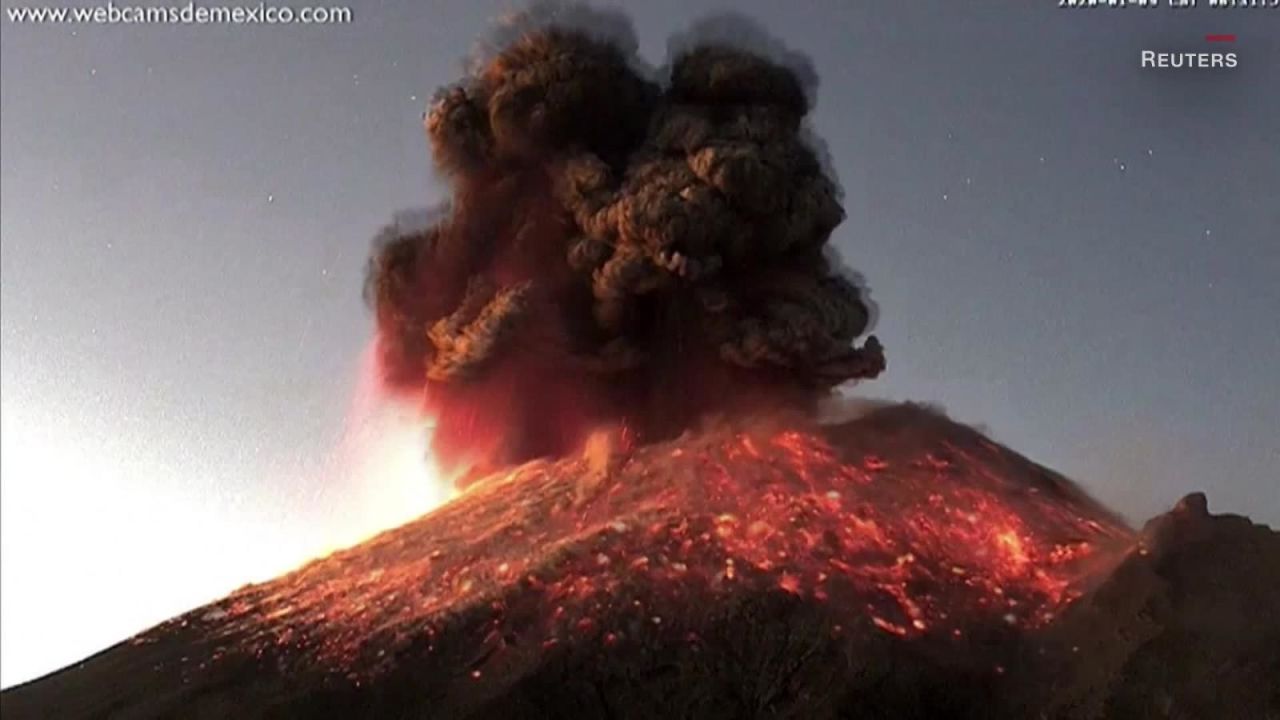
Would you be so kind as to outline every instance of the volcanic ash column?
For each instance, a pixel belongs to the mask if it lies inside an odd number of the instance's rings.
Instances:
[[[377,313],[382,378],[395,391],[424,397],[424,411],[437,421],[433,450],[446,467],[472,463],[492,467],[575,452],[598,427],[623,425],[644,443],[673,437],[707,414],[786,406],[809,410],[838,383],[875,376],[885,368],[882,348],[873,336],[857,346],[871,319],[862,291],[830,263],[829,236],[844,218],[838,188],[805,138],[805,118],[812,104],[805,71],[726,44],[689,44],[659,74],[644,70],[630,35],[605,41],[587,32],[524,18],[525,28],[457,85],[440,91],[425,121],[437,169],[451,181],[452,201],[433,226],[416,232],[391,227],[377,240],[366,292]]]

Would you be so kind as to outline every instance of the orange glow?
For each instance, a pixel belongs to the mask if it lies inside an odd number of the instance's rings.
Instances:
[[[483,608],[486,657],[502,652],[507,638],[532,636],[535,646],[550,647],[572,639],[593,638],[604,646],[624,643],[636,626],[685,636],[678,619],[689,598],[711,598],[749,586],[810,599],[838,612],[844,633],[858,625],[905,639],[918,637],[963,638],[974,625],[1033,628],[1044,624],[1076,597],[1099,556],[1113,557],[1130,542],[1130,532],[1087,501],[1047,482],[1041,487],[1016,487],[1000,474],[998,453],[988,448],[950,448],[944,455],[845,458],[819,434],[798,431],[735,433],[712,431],[670,444],[639,448],[584,491],[581,478],[601,470],[594,454],[557,461],[537,461],[482,480],[432,514],[266,584],[247,588],[219,604],[213,631],[292,662],[373,672],[389,663],[369,653],[421,641],[431,648],[441,625],[462,608]],[[629,626],[616,624],[628,613],[636,616]]]

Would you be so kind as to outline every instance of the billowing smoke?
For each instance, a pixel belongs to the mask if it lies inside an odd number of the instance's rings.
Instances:
[[[857,347],[872,318],[862,292],[836,265],[827,242],[844,217],[838,188],[806,134],[812,76],[777,57],[698,32],[682,37],[663,72],[646,70],[625,21],[578,8],[523,16],[462,82],[439,92],[425,120],[436,167],[452,183],[452,201],[427,230],[387,229],[375,243],[366,292],[377,316],[379,356],[386,384],[404,393],[420,394],[437,423],[435,451],[444,463],[478,462],[490,466],[573,451],[596,426],[621,424],[644,442],[675,435],[705,414],[780,404],[810,408],[839,383],[879,375],[886,362],[874,335]]]

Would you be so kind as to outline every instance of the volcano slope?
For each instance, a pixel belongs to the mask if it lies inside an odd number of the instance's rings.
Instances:
[[[1280,535],[1240,517],[1209,515],[1203,496],[1191,496],[1137,533],[1062,478],[942,415],[917,406],[893,406],[840,425],[819,427],[797,420],[711,425],[670,442],[634,449],[599,441],[583,457],[531,463],[480,481],[455,501],[407,525],[181,616],[74,666],[0,694],[4,718],[295,718],[918,718],[1280,717],[1280,656]]]

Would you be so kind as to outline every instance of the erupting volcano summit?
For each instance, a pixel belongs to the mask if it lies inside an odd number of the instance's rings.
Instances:
[[[711,425],[665,442],[607,453],[595,444],[584,455],[536,461],[480,479],[456,500],[421,519],[175,619],[74,667],[0,695],[6,720],[28,718],[615,718],[1265,718],[1280,706],[1274,679],[1280,669],[1280,535],[1243,518],[1208,515],[1203,496],[1193,496],[1136,534],[1063,478],[925,408],[891,405],[840,426],[817,427],[797,417]]]
[[[1280,536],[1243,518],[1212,515],[1197,494],[1137,532],[1067,480],[931,409],[911,404],[876,406],[843,423],[820,423],[816,409],[844,382],[876,377],[886,367],[882,347],[868,332],[875,313],[855,275],[842,270],[828,243],[844,215],[840,193],[804,120],[814,101],[814,75],[807,63],[738,20],[696,26],[660,71],[643,65],[624,20],[562,8],[522,16],[483,53],[465,81],[440,93],[425,120],[438,168],[452,184],[452,199],[429,228],[389,227],[376,242],[365,291],[376,312],[380,379],[435,423],[433,457],[467,480],[460,497],[418,520],[177,618],[67,670],[3,693],[4,720],[27,718],[907,718],[1280,718]]]

